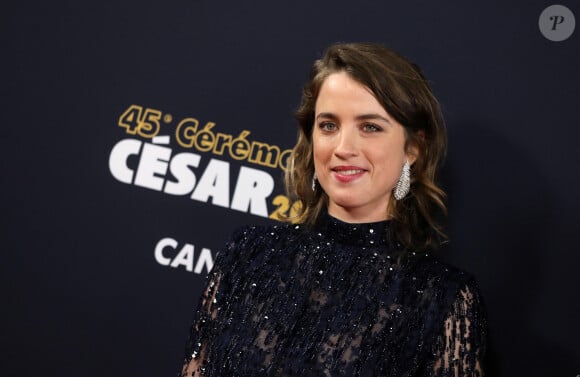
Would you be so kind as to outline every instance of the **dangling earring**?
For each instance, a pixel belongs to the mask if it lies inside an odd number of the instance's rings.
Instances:
[[[404,198],[408,194],[410,187],[410,165],[407,159],[403,167],[401,175],[398,181],[394,190],[394,196],[396,200],[400,200]]]
[[[316,172],[314,172],[312,180],[312,187],[311,185],[312,191],[314,191],[315,193],[316,189],[316,183],[317,177]]]

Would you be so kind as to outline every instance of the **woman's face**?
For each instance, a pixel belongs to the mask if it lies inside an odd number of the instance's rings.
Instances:
[[[319,183],[329,197],[328,213],[346,222],[369,222],[387,219],[387,207],[392,196],[392,191],[399,179],[406,159],[412,164],[416,158],[416,150],[405,151],[405,132],[403,127],[388,114],[369,89],[353,79],[344,71],[329,75],[322,84],[315,107],[315,117],[312,137],[315,169]]]

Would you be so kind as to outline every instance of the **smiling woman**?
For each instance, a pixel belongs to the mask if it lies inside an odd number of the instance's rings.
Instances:
[[[331,74],[324,82],[317,99],[315,111],[315,125],[312,132],[312,139],[315,171],[319,184],[328,197],[328,214],[347,222],[373,222],[387,219],[387,210],[393,189],[398,181],[405,163],[414,163],[417,151],[415,146],[406,147],[405,129],[388,114],[368,89],[350,77],[345,71]]]
[[[486,322],[477,284],[470,275],[440,261],[430,253],[439,245],[442,236],[439,225],[434,221],[437,211],[444,210],[443,193],[436,185],[436,174],[446,147],[445,127],[439,107],[426,81],[416,66],[387,48],[378,45],[357,43],[330,46],[322,59],[315,62],[311,78],[305,87],[301,106],[296,115],[300,128],[299,139],[291,155],[286,178],[290,196],[303,203],[293,224],[243,228],[234,235],[223,251],[218,253],[192,327],[181,374],[189,376],[357,376],[424,377],[429,376],[462,377],[483,376]]]
[[[346,141],[365,145],[364,150],[359,148],[357,152],[383,153],[385,160],[379,165],[388,170],[380,173],[385,181],[383,200],[387,205],[378,206],[369,219],[391,219],[390,231],[409,249],[437,248],[443,235],[436,218],[445,211],[444,192],[436,185],[436,177],[446,151],[447,139],[445,125],[438,102],[434,96],[427,81],[417,66],[390,49],[370,43],[336,45],[330,47],[322,59],[316,61],[313,66],[310,79],[304,88],[301,106],[295,114],[300,127],[299,138],[292,157],[294,169],[287,170],[286,182],[289,192],[304,203],[299,220],[313,225],[321,213],[334,206],[322,181],[322,190],[311,191],[311,179],[329,171],[319,171],[314,154],[319,150],[317,140],[318,130],[329,126],[320,121],[329,115],[333,127],[347,127],[374,129],[384,136],[370,138],[356,137],[340,132]],[[406,175],[401,173],[409,173],[409,189],[399,190],[404,200],[390,200],[392,189],[400,182],[386,182],[394,175],[398,178]],[[347,221],[361,222],[366,218],[356,219],[361,212],[355,207],[328,210]],[[339,155],[334,155],[333,164],[345,159]],[[379,179],[370,172],[366,178]],[[369,142],[375,142],[375,148],[370,149]],[[357,159],[364,159],[365,153]],[[393,145],[398,138],[398,146]]]

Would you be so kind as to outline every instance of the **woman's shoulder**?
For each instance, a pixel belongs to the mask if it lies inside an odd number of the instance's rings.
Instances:
[[[442,259],[440,256],[428,253],[414,255],[410,257],[409,271],[418,283],[428,286],[451,295],[467,287],[478,292],[479,289],[475,276],[466,270],[461,268]]]
[[[235,245],[260,244],[267,244],[280,239],[286,239],[298,236],[301,232],[303,225],[286,223],[277,223],[279,224],[261,225],[246,225],[238,227],[233,232],[229,242]]]
[[[417,256],[415,261],[409,265],[406,289],[410,296],[425,304],[424,309],[435,317],[435,323],[439,323],[445,315],[459,308],[464,311],[468,309],[473,312],[477,312],[483,319],[485,310],[483,299],[480,288],[474,275],[467,271],[443,260],[435,255]]]
[[[240,261],[249,260],[263,259],[266,254],[270,254],[275,250],[285,249],[289,245],[296,244],[297,238],[302,236],[302,225],[298,225],[287,223],[277,223],[279,224],[261,225],[244,225],[235,229],[223,248],[217,253],[216,262],[223,264],[239,263]]]

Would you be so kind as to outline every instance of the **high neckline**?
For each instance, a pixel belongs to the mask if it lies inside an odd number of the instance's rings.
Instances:
[[[325,211],[320,217],[318,222],[316,228],[321,234],[335,239],[338,243],[362,246],[373,246],[388,244],[388,230],[390,221],[386,220],[374,222],[362,223],[351,223],[345,222],[334,217]]]

